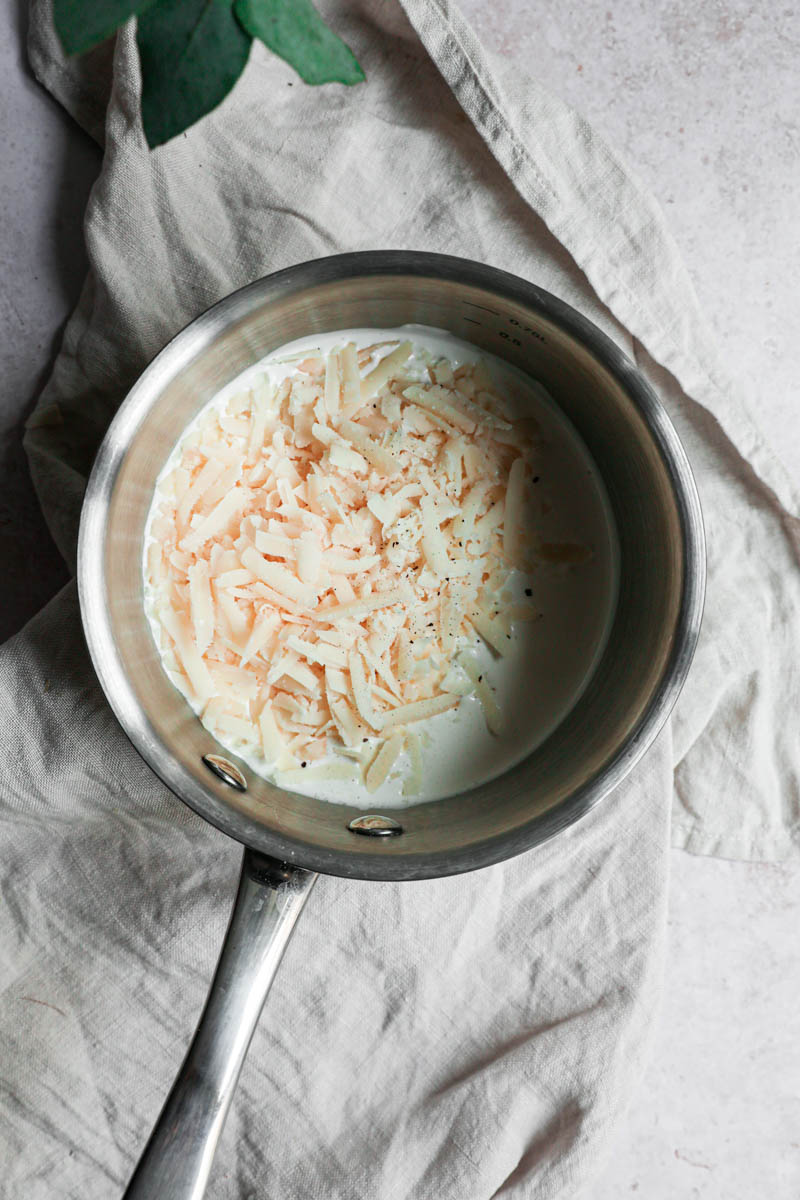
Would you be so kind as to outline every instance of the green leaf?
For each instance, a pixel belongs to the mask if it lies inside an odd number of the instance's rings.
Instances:
[[[349,85],[363,82],[365,78],[363,71],[351,51],[341,39],[329,29],[309,0],[235,0],[234,9],[237,17],[249,34],[260,39],[275,53],[289,63],[307,84],[321,84],[337,81]]]
[[[134,15],[143,12],[154,0],[54,0],[53,14],[55,27],[66,53],[72,55],[82,53],[112,35],[118,27]]]
[[[217,106],[235,84],[247,61],[251,39],[234,17],[231,0],[159,0],[138,19],[137,37],[142,71],[142,117],[145,134],[150,147],[161,145],[186,129]]]

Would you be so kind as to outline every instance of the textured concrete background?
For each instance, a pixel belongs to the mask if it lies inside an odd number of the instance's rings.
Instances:
[[[786,446],[786,418],[795,418],[800,400],[798,337],[800,303],[800,8],[759,0],[630,0],[616,7],[611,0],[564,3],[557,0],[462,0],[462,8],[486,43],[535,76],[582,113],[617,148],[662,204],[694,279],[703,306],[715,329],[730,373],[761,412],[764,426],[796,473],[800,475],[800,433]]]
[[[622,152],[663,204],[732,373],[761,412],[763,424],[795,471],[800,470],[800,428],[797,379],[800,279],[800,13],[781,4],[740,0],[635,0],[613,9],[594,0],[569,5],[562,0],[462,0],[463,8],[484,40],[578,108]],[[651,1066],[589,1198],[609,1200],[633,1196],[654,1200],[796,1200],[800,1193],[800,1028],[798,938],[800,923],[800,865],[734,864],[674,853],[670,912],[671,950]],[[0,117],[0,327],[0,551],[4,567],[0,621],[0,641],[23,623],[67,578],[38,515],[20,447],[20,425],[53,361],[64,319],[77,298],[86,271],[80,218],[100,161],[98,152],[30,78],[22,52],[23,0],[0,5],[0,66],[4,83]]]

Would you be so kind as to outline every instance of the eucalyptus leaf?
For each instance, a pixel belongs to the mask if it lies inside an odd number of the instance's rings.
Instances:
[[[289,63],[306,83],[317,84],[336,82],[351,85],[363,82],[365,78],[363,71],[350,49],[324,22],[310,0],[234,0],[234,10],[243,27],[251,36],[259,38],[275,53]]]
[[[67,54],[80,54],[111,36],[117,28],[132,16],[145,10],[154,0],[54,0],[53,9],[54,25]]]
[[[230,0],[159,0],[139,17],[137,35],[142,73],[142,120],[148,144],[152,147],[161,145],[186,129],[217,106],[234,86],[246,63],[252,38],[236,20]]]

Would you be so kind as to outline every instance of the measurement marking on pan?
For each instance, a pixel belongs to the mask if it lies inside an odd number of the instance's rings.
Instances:
[[[523,325],[521,321],[513,317],[508,319],[508,324],[514,327],[516,331],[528,334],[542,342],[548,341],[544,335],[527,325]],[[501,315],[498,311],[471,301],[463,300],[464,305],[486,312],[502,319]],[[515,336],[503,331],[498,331],[500,337],[508,339],[518,346],[523,345]],[[463,316],[464,321],[479,324],[483,323]]]
[[[520,321],[514,318],[509,318],[509,324],[516,327],[520,330],[531,335],[544,343],[547,339],[536,330],[527,325],[523,325]]]

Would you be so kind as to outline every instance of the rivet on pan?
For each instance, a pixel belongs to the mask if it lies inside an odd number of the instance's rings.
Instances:
[[[224,782],[239,791],[247,791],[247,783],[241,771],[227,759],[215,754],[206,754],[201,758],[205,765]]]
[[[357,817],[349,823],[348,828],[352,832],[367,836],[382,837],[397,836],[403,833],[403,828],[398,822],[391,818],[375,814],[370,814]]]

